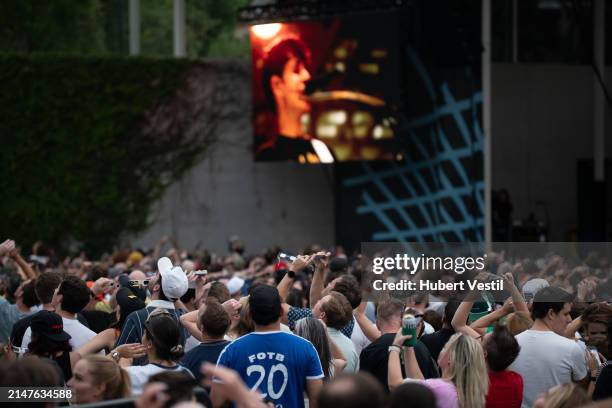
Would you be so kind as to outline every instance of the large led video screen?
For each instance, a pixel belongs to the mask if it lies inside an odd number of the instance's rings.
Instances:
[[[398,114],[401,90],[398,21],[394,14],[382,14],[356,15],[319,21],[290,22],[256,25],[250,28],[251,39],[254,116],[253,122],[255,157],[256,161],[292,161],[302,163],[326,163],[361,160],[395,160],[398,129]]]

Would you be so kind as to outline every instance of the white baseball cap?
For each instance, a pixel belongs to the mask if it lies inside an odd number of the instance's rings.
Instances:
[[[231,296],[235,294],[241,290],[245,283],[245,280],[239,277],[233,276],[226,284],[226,285]]]
[[[159,272],[161,276],[161,284],[164,295],[171,301],[175,301],[181,298],[188,290],[188,280],[186,275],[182,268],[179,266],[174,267],[170,259],[166,257],[163,257],[159,259],[157,264]]]
[[[548,282],[544,279],[539,278],[535,278],[526,282],[523,286],[522,290],[524,298],[528,301],[534,298],[535,294],[541,289],[550,286]]]

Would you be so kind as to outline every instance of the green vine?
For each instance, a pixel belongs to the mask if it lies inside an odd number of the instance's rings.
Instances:
[[[126,234],[141,231],[148,225],[150,205],[161,195],[168,184],[177,179],[194,164],[207,147],[208,134],[195,137],[187,131],[198,116],[181,113],[176,101],[194,62],[186,60],[162,60],[138,58],[111,58],[51,56],[47,55],[31,56],[0,55],[0,135],[2,142],[0,152],[0,214],[0,236],[13,238],[25,246],[39,239],[62,248],[74,242],[95,255],[110,249]]]

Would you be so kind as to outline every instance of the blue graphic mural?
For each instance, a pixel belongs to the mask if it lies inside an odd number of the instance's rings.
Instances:
[[[456,75],[450,80],[435,80],[414,50],[410,47],[406,52],[409,64],[432,106],[427,113],[406,118],[399,131],[405,139],[405,148],[400,161],[382,164],[360,162],[358,171],[352,171],[350,175],[342,178],[341,187],[342,191],[352,191],[351,196],[359,201],[352,203],[357,213],[355,222],[359,222],[361,217],[368,217],[369,237],[362,235],[360,240],[410,242],[451,242],[482,241],[484,237],[484,185],[482,173],[483,133],[480,124],[479,113],[482,107],[482,94],[480,90],[480,80],[474,80],[474,75],[467,66],[458,81]],[[460,90],[453,94],[452,85],[456,85]]]

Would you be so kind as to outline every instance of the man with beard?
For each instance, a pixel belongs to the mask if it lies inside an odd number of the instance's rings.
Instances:
[[[127,319],[123,327],[119,338],[116,343],[116,347],[123,344],[134,343],[140,343],[143,335],[145,322],[151,313],[156,309],[165,309],[174,318],[181,328],[181,344],[185,345],[186,334],[185,330],[180,323],[180,317],[185,311],[175,308],[174,303],[179,300],[188,290],[188,280],[185,273],[179,266],[173,267],[169,258],[164,257],[159,259],[158,264],[158,273],[149,283],[149,290],[151,294],[151,300],[146,307],[130,314]]]

